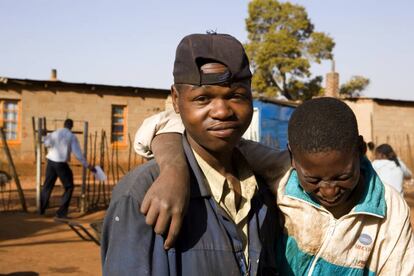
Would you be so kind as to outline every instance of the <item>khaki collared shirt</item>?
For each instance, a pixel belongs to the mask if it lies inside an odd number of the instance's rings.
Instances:
[[[247,217],[251,207],[251,200],[257,189],[258,185],[255,177],[248,165],[243,158],[237,158],[237,162],[236,167],[241,188],[241,199],[239,209],[237,210],[235,202],[235,195],[232,183],[226,179],[226,178],[213,168],[205,161],[193,150],[196,159],[205,177],[205,184],[209,187],[213,197],[222,209],[224,209],[229,216],[234,222],[240,235],[242,236],[243,244],[243,250],[247,261],[249,260],[248,249],[248,224]]]

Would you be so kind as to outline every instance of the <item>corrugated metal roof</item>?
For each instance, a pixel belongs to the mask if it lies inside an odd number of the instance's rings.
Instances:
[[[378,102],[389,102],[389,103],[393,102],[406,103],[410,104],[414,104],[414,101],[409,100],[395,99],[384,98],[368,97],[346,97],[348,98],[344,98],[344,100],[353,101],[366,100],[370,100]]]
[[[258,96],[259,97],[254,97],[255,100],[258,100],[264,102],[271,103],[279,105],[287,106],[292,107],[296,107],[300,105],[302,103],[299,101],[281,100],[273,98],[268,97]]]
[[[345,98],[340,98],[343,100],[352,101],[356,102],[362,100],[369,100],[374,101],[380,103],[399,103],[410,104],[414,104],[414,101],[398,99],[379,98],[373,97],[349,97]],[[296,107],[302,103],[302,101],[281,100],[268,97],[259,96],[254,98],[255,99],[265,102],[273,103],[275,104],[289,106]]]
[[[28,86],[50,88],[56,88],[60,87],[67,88],[75,88],[94,91],[96,89],[102,89],[121,90],[127,92],[137,93],[142,92],[161,92],[169,94],[171,90],[167,89],[151,88],[130,86],[108,85],[102,84],[80,83],[66,82],[60,81],[42,80],[22,79],[2,77],[0,75],[0,87],[9,85]]]

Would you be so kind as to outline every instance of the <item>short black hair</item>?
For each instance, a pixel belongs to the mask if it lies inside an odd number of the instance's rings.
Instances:
[[[375,150],[376,153],[379,153],[383,155],[389,160],[394,161],[397,166],[401,166],[400,165],[397,155],[391,146],[391,145],[385,143],[378,146]]]
[[[68,120],[67,118],[64,122],[64,127],[70,129],[72,129],[73,125],[73,120],[68,118]]]
[[[324,97],[322,98],[317,98],[306,101],[295,109],[291,117],[288,126],[288,138],[290,149],[294,152],[310,153],[323,152],[334,150],[343,151],[352,150],[359,145],[359,137],[357,121],[355,115],[348,105],[347,105],[339,99]]]
[[[371,141],[367,143],[367,146],[370,151],[373,151],[375,148],[375,144]]]

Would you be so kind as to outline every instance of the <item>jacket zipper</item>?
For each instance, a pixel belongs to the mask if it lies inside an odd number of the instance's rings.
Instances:
[[[312,275],[315,268],[317,262],[320,257],[325,249],[328,245],[331,238],[332,237],[336,227],[337,221],[334,217],[333,219],[329,230],[327,233],[322,245],[315,256],[315,258],[312,263],[311,267],[309,271],[308,276],[310,276]]]

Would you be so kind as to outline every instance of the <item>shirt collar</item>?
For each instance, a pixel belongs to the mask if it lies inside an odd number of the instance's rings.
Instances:
[[[222,199],[225,182],[226,178],[212,167],[193,150],[193,154],[200,168],[204,175],[209,187],[213,197],[218,203]],[[258,186],[255,178],[252,172],[241,153],[236,149],[235,154],[239,154],[241,158],[235,158],[237,161],[236,167],[238,175],[239,180],[242,185],[241,189],[242,191],[242,196],[246,196],[250,200]]]
[[[363,194],[359,202],[355,206],[350,213],[366,214],[384,218],[386,214],[387,207],[384,195],[384,186],[372,167],[371,162],[367,158],[363,157],[361,160],[361,171],[364,176],[365,181]],[[285,195],[308,203],[318,208],[324,208],[319,203],[314,200],[304,191],[299,182],[296,170],[292,168],[286,186]]]
[[[214,194],[210,189],[205,183],[206,180],[202,170],[201,171],[200,166],[194,152],[189,144],[184,132],[183,139],[183,147],[190,167],[192,171],[192,177],[197,181],[192,184],[191,191],[191,197],[203,197],[218,195],[222,195],[223,187],[214,190]],[[248,185],[251,186],[253,190],[252,195],[257,188],[258,190],[258,185],[255,177],[243,155],[236,147],[236,154],[240,154],[240,158],[236,159],[241,161],[237,163],[237,167],[239,175],[239,181],[249,183]],[[199,157],[211,170],[215,172],[215,178],[223,184],[226,178],[212,168],[200,157]]]
[[[204,183],[204,177],[202,172],[195,158],[191,147],[188,142],[185,131],[182,137],[183,147],[190,169],[191,184],[190,187],[190,198],[202,197],[206,197],[211,196],[211,193]]]
[[[193,153],[201,170],[202,171],[205,178],[205,183],[209,188],[211,192],[212,195],[216,201],[216,202],[220,202],[221,198],[223,194],[224,185],[226,180],[226,178],[213,168],[202,158],[193,150]]]

